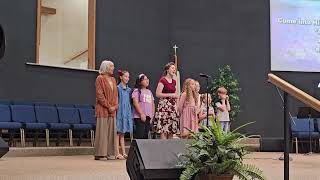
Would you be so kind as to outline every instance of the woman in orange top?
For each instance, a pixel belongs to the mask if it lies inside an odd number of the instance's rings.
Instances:
[[[116,81],[113,75],[114,70],[114,66],[113,62],[109,61],[102,61],[99,72],[100,74],[96,79],[96,114],[97,120],[95,142],[95,148],[94,146],[95,154],[95,160],[99,160],[101,158],[115,159],[118,154],[117,149],[118,144],[116,140],[116,124],[115,119],[116,111],[118,108],[118,93]]]

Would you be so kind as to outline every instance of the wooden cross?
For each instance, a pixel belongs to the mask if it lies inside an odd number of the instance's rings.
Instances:
[[[177,53],[177,50],[178,48],[175,44],[173,47],[174,51],[174,55],[178,54]]]
[[[176,86],[177,94],[181,95],[180,94],[181,92],[180,83],[180,74],[178,70],[178,63],[177,50],[178,48],[176,44],[173,46],[174,52],[174,56],[176,71],[176,77],[175,79],[177,83],[176,82]]]
[[[178,64],[177,51],[178,47],[175,45],[173,46],[174,52],[174,57],[176,69],[178,72]]]

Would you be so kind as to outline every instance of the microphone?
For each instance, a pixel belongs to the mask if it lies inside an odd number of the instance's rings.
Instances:
[[[211,78],[211,76],[203,73],[200,73],[199,75],[200,77]]]

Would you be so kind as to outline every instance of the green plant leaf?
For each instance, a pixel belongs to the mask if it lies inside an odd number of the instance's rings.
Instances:
[[[250,122],[245,124],[244,124],[238,127],[231,132],[234,133],[238,131],[244,127],[254,123],[256,122]]]
[[[180,180],[188,180],[192,179],[192,177],[196,174],[197,174],[200,169],[199,167],[196,167],[192,164],[191,164],[187,166],[186,165],[185,169],[180,176]]]
[[[262,171],[256,167],[252,165],[247,164],[243,164],[241,168],[245,171],[246,171],[247,174],[254,179],[262,180],[266,180],[266,177],[264,176]]]

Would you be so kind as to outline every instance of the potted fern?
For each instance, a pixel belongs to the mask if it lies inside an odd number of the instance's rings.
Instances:
[[[188,180],[192,179],[201,180],[232,180],[235,175],[241,180],[250,180],[254,179],[265,180],[266,178],[263,174],[263,172],[253,165],[245,164],[243,162],[244,155],[248,154],[244,145],[240,143],[241,139],[248,138],[237,131],[250,123],[244,125],[230,132],[225,133],[221,130],[219,121],[215,122],[213,118],[211,119],[213,126],[211,127],[207,127],[203,126],[204,131],[195,133],[195,132],[190,131],[193,138],[190,144],[187,145],[186,153],[179,155],[179,159],[178,166],[184,168],[179,180]]]

